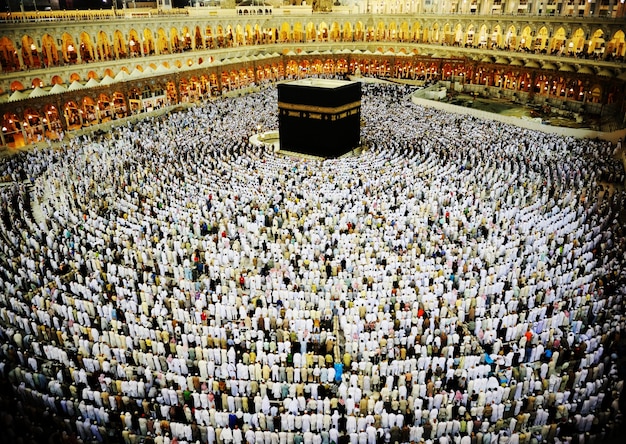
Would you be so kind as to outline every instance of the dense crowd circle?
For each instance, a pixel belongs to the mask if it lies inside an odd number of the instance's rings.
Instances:
[[[443,444],[592,443],[615,438],[623,420],[625,355],[625,240],[622,210],[624,170],[611,156],[615,147],[604,141],[574,139],[420,107],[409,101],[410,86],[363,84],[362,153],[338,159],[318,160],[284,156],[248,140],[259,129],[277,129],[276,89],[213,102],[116,128],[110,134],[85,136],[4,160],[0,236],[1,433],[11,442],[84,443],[354,444],[413,443]]]

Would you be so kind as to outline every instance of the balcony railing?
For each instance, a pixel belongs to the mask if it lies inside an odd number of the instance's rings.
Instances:
[[[67,21],[129,20],[136,20],[169,17],[213,17],[242,16],[242,11],[235,8],[224,9],[213,7],[188,7],[186,8],[162,9],[142,8],[60,11],[44,11],[6,12],[0,13],[0,23],[29,23]],[[623,21],[626,16],[617,17],[618,11],[613,11],[613,16],[606,14],[567,15],[557,14],[554,9],[547,9],[541,13],[531,12],[504,13],[499,9],[495,8],[483,16],[538,18],[547,18],[551,17],[575,21],[580,20],[596,20],[606,22]],[[468,10],[466,14],[452,11],[448,12],[437,12],[425,11],[419,12],[395,11],[387,11],[376,13],[361,11],[356,7],[336,7],[330,12],[334,15],[393,16],[401,16],[405,18],[409,15],[418,16],[449,16],[473,18],[480,14]],[[322,14],[326,16],[327,12],[313,12],[310,7],[299,7],[287,6],[280,8],[273,7],[271,15],[282,16],[286,15],[291,16]],[[263,16],[267,17],[266,11]]]

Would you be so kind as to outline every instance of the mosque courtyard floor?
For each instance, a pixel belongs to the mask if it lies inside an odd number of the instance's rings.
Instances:
[[[554,126],[573,128],[599,128],[601,123],[599,117],[590,114],[567,112],[548,106],[531,106],[513,102],[507,99],[487,98],[476,98],[466,94],[457,94],[449,97],[448,103],[502,115],[537,121],[546,124]]]

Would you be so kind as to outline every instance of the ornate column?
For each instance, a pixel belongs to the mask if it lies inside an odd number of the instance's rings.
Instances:
[[[75,50],[77,57],[77,63],[80,64],[82,63],[81,44],[80,35],[79,38],[74,37],[74,41],[76,46],[74,50]]]
[[[19,64],[19,68],[20,70],[24,70],[25,68],[24,62],[22,54],[21,47],[19,48],[21,49],[17,49],[16,52],[18,59]]]

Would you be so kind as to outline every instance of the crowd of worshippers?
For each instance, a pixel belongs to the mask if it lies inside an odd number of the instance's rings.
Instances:
[[[382,444],[387,443],[466,444],[597,443],[619,438],[625,404],[625,233],[620,211],[625,195],[622,187],[599,178],[625,178],[610,142],[564,137],[421,107],[410,102],[410,86],[363,85],[362,153],[344,158],[321,160],[281,156],[269,147],[248,143],[257,128],[277,128],[276,90],[202,104],[168,115],[118,127],[105,136],[79,136],[58,147],[38,149],[2,161],[0,175],[12,179],[1,188],[0,224],[0,419],[3,438],[12,443]]]

